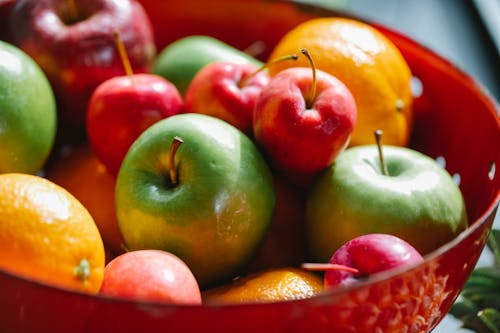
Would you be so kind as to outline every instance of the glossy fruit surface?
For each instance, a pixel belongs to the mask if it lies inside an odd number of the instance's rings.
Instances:
[[[316,182],[307,199],[306,228],[311,255],[317,261],[326,262],[335,251],[348,241],[364,234],[377,233],[386,233],[395,235],[408,242],[423,254],[427,254],[455,238],[468,227],[468,221],[465,203],[460,190],[453,181],[452,176],[432,159],[414,150],[403,147],[391,146],[383,146],[383,153],[388,175],[383,174],[381,170],[377,145],[364,145],[349,148],[339,155],[332,166],[325,171]]]
[[[82,145],[63,151],[46,170],[46,177],[53,182],[67,190],[83,204],[92,216],[103,239],[105,246],[115,255],[123,252],[123,240],[118,225],[115,210],[114,199],[116,180],[99,160],[88,144],[82,144]]]
[[[181,94],[184,95],[191,81],[201,68],[210,63],[216,61],[225,61],[240,64],[251,64],[255,66],[260,67],[262,63],[250,55],[245,53],[222,41],[207,35],[190,35],[174,41],[164,48],[158,55],[152,68],[153,73],[163,76],[177,87]]]
[[[183,102],[181,97],[174,85],[160,76],[149,74],[137,74],[130,76],[116,76],[100,84],[94,91],[89,101],[86,118],[86,130],[89,141],[95,154],[113,176],[117,175],[122,162],[131,145],[143,131],[153,124],[162,119],[181,112]]]
[[[25,53],[13,45],[0,41],[0,173],[14,172],[29,173],[34,173],[40,170],[50,154],[55,138],[57,125],[55,100],[50,84],[38,65]]]
[[[164,251],[154,250],[138,250],[124,253],[116,257],[107,264],[104,271],[104,277],[100,292],[101,294],[111,296],[141,301],[163,302],[171,304],[180,304],[201,305],[201,296],[198,284],[192,273],[185,263],[173,254]]]
[[[85,208],[69,192],[49,181],[38,176],[13,173],[0,175],[0,253],[0,268],[27,278],[76,291],[97,293],[102,282],[104,266],[104,250],[102,240],[93,219]]]
[[[247,136],[233,126],[219,119],[206,115],[190,113],[171,116],[158,122],[146,130],[134,143],[127,154],[118,175],[116,189],[116,208],[119,225],[128,250],[149,249],[161,249],[175,254],[189,266],[202,287],[231,278],[246,264],[264,237],[272,218],[275,202],[275,197],[270,170],[254,144]],[[183,142],[179,147],[172,162],[168,157],[174,137],[179,137]],[[170,176],[171,162],[177,174],[175,183]]]
[[[380,32],[371,26],[360,21],[335,17],[326,17],[309,20],[295,27],[284,36],[278,43],[271,54],[270,59],[276,58],[300,48],[307,48],[315,60],[317,68],[325,71],[335,76],[345,84],[353,94],[358,110],[358,119],[350,142],[351,146],[372,143],[372,133],[379,128],[385,132],[385,143],[406,146],[409,142],[413,124],[412,97],[410,89],[411,72],[406,61],[396,46]],[[271,75],[275,75],[285,68],[291,67],[290,63],[282,63],[269,70]],[[300,59],[296,65],[307,66],[305,59]]]
[[[495,103],[473,79],[448,61],[412,40],[390,29],[375,25],[399,47],[410,65],[412,72],[422,83],[422,95],[415,99],[415,125],[410,146],[431,156],[445,158],[448,172],[460,175],[460,183],[467,205],[471,227],[457,238],[426,257],[423,263],[411,270],[394,271],[348,289],[326,292],[312,299],[266,304],[248,304],[236,306],[176,306],[116,301],[101,297],[82,295],[35,283],[0,270],[0,323],[2,331],[12,332],[35,331],[66,332],[157,332],[167,327],[174,331],[199,332],[210,327],[210,331],[229,332],[368,332],[400,333],[405,331],[430,332],[447,313],[473,268],[483,248],[500,200],[500,155],[498,149],[500,138],[500,113]],[[268,52],[289,29],[310,18],[337,14],[326,10],[289,2],[214,0],[200,12],[200,3],[196,1],[171,1],[141,0],[150,16],[156,31],[157,45],[163,48],[169,41],[201,31],[224,40],[243,49],[256,41],[262,42]],[[51,307],[40,307],[40,299],[50,300]],[[257,16],[260,24],[254,24]]]
[[[321,278],[313,273],[290,267],[281,267],[254,273],[234,280],[229,284],[216,288],[210,289],[203,293],[203,302],[206,304],[232,304],[277,302],[304,299],[312,297],[323,291],[323,282]]]

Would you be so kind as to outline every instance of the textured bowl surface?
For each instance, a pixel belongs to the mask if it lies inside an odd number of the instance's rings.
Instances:
[[[422,88],[420,96],[415,99],[415,128],[410,146],[434,158],[444,158],[448,171],[458,179],[466,201],[471,226],[456,239],[427,256],[424,263],[410,270],[381,274],[348,289],[330,291],[311,299],[273,304],[222,306],[177,306],[127,301],[75,293],[32,282],[0,271],[0,332],[156,332],[160,330],[170,332],[197,332],[206,330],[222,332],[429,332],[448,311],[472,271],[485,244],[500,198],[500,119],[497,105],[479,85],[449,62],[408,38],[388,28],[374,24],[400,48]],[[319,16],[334,16],[334,12],[287,2],[214,0],[209,2],[141,0],[153,22],[158,50],[177,38],[192,34],[209,34],[244,50],[256,42],[265,47],[261,57],[265,59],[274,45],[285,32],[302,21]]]

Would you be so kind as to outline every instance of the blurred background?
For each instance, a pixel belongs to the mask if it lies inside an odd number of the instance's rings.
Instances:
[[[365,0],[301,0],[297,2],[318,5],[357,16],[368,21],[376,22],[398,31],[422,44],[452,62],[460,69],[472,77],[500,104],[500,0],[385,0],[381,1]],[[448,314],[432,333],[469,333],[474,331],[461,328],[461,322]],[[492,254],[486,249],[478,262],[478,266],[491,265],[493,260]],[[493,226],[500,229],[500,216],[498,212]]]

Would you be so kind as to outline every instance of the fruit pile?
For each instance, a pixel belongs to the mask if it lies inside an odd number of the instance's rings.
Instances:
[[[384,35],[366,23],[344,18],[314,18],[291,29],[264,62],[213,37],[201,35],[186,36],[156,51],[149,17],[138,2],[109,0],[84,3],[68,1],[55,5],[50,1],[16,0],[9,9],[6,41],[0,43],[0,269],[64,288],[121,297],[181,304],[267,302],[312,297],[327,288],[340,288],[385,270],[418,264],[427,254],[455,237],[468,226],[464,198],[452,178],[436,161],[409,147],[413,123],[410,69],[398,49]]]

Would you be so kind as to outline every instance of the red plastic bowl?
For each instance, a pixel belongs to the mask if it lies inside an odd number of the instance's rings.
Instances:
[[[457,238],[426,257],[424,263],[410,270],[383,273],[347,289],[329,291],[317,297],[305,300],[268,304],[254,304],[227,306],[177,306],[127,301],[76,293],[29,281],[0,271],[0,332],[198,332],[203,331],[232,332],[429,332],[447,313],[473,269],[484,246],[500,200],[500,121],[498,107],[479,85],[449,62],[401,34],[377,25],[401,50],[416,77],[422,82],[422,95],[415,100],[416,123],[411,146],[433,157],[444,157],[449,172],[460,176],[460,186],[465,197],[471,226]],[[142,0],[143,4],[150,15],[155,29],[159,49],[177,38],[191,34],[210,34],[242,49],[259,40],[266,46],[263,59],[283,34],[298,23],[313,17],[336,15],[332,12],[301,6],[288,2],[216,0],[208,2]]]

